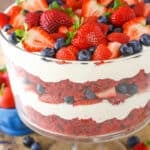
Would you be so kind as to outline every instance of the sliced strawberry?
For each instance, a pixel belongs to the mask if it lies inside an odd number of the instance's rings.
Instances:
[[[109,26],[103,23],[99,23],[99,25],[104,34],[106,35],[109,30]]]
[[[123,7],[120,7],[112,13],[111,17],[110,18],[110,19],[112,23],[113,24],[117,26],[121,26],[122,25],[126,22],[136,17],[134,12],[130,7],[126,6],[121,6]],[[126,14],[128,15],[125,15]]]
[[[58,59],[65,60],[77,60],[77,56],[76,56],[78,49],[75,47],[71,45],[70,46],[64,47],[59,50],[56,54],[56,58]]]
[[[108,47],[106,46],[108,45],[101,44],[99,45],[98,46],[94,52],[93,56],[92,57],[93,60],[103,60],[110,59],[112,55],[112,53]]]
[[[117,42],[109,42],[107,47],[108,47],[112,54],[110,58],[110,59],[117,58],[121,55],[120,53],[120,49],[121,43]]]
[[[117,42],[124,43],[128,43],[129,41],[129,36],[124,33],[114,32],[112,33],[110,33],[107,37],[108,40],[112,42]]]
[[[66,2],[67,6],[68,6],[75,10],[77,9],[81,9],[83,0],[66,0]]]
[[[136,17],[144,16],[144,2],[141,2],[137,3],[134,7],[133,5],[133,9],[135,13]]]
[[[59,10],[53,9],[46,11],[41,15],[40,24],[44,30],[45,30],[50,33],[52,33],[57,32],[60,26],[64,26],[69,27],[72,25],[72,21],[68,14],[65,13]]]
[[[113,87],[108,89],[107,89],[98,93],[96,93],[96,96],[99,98],[111,98],[116,97],[117,94],[116,91],[115,87]]]
[[[34,11],[32,12],[36,11],[40,11],[38,10],[44,11],[48,8],[48,4],[46,0],[24,0],[20,2],[19,5],[20,7],[21,5],[22,9],[29,10],[30,11]]]
[[[9,23],[9,16],[6,14],[2,12],[0,12],[0,28],[2,28],[7,24]]]
[[[7,13],[9,16],[16,15],[21,11],[19,10],[23,10],[22,9],[20,6],[16,5],[13,6],[9,9]]]
[[[27,37],[23,43],[24,48],[28,51],[31,52],[41,51],[43,49],[48,47],[51,48],[54,46],[55,40],[45,31],[40,27],[35,27],[31,28],[28,32]]]
[[[40,22],[40,18],[41,14],[37,12],[30,12],[26,14],[25,19],[26,24],[27,22],[28,28],[31,28],[35,26],[38,26]]]
[[[15,28],[23,29],[24,27],[25,20],[25,16],[24,15],[21,7],[17,7],[17,5],[15,8],[14,6],[10,12],[10,14],[12,14],[10,17],[10,24]]]
[[[98,3],[101,5],[107,6],[112,2],[114,1],[112,0],[98,0]]]
[[[95,16],[99,16],[103,15],[106,11],[106,7],[101,5],[96,1],[98,0],[84,0],[82,6],[82,16],[84,17]]]
[[[74,37],[72,41],[72,45],[73,45],[78,48],[81,49],[88,48],[94,46],[96,46],[101,43],[106,43],[106,39],[104,34],[99,24],[100,23],[94,22],[88,22],[84,24],[79,28],[79,30],[77,32],[76,36]]]
[[[144,8],[144,16],[146,17],[150,16],[150,3],[145,3]]]
[[[140,1],[138,0],[123,0],[125,1],[129,4],[127,5],[134,5],[138,3]]]
[[[68,32],[68,28],[65,26],[60,26],[58,30],[58,33],[62,33],[66,34]]]
[[[145,33],[148,34],[150,34],[150,25],[146,25],[146,19],[143,17],[136,17],[138,18],[134,18],[134,19],[127,22],[123,25],[123,32],[130,37],[130,40],[139,40],[140,36]]]

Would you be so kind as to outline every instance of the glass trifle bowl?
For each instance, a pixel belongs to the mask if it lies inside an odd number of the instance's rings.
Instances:
[[[87,142],[87,141],[94,142],[103,142],[126,136],[138,130],[149,122],[150,114],[150,69],[149,65],[150,61],[150,55],[149,46],[143,46],[143,51],[139,53],[129,56],[106,60],[82,61],[61,60],[55,58],[43,57],[38,52],[33,53],[26,51],[23,48],[10,43],[6,36],[5,36],[1,30],[1,45],[4,54],[9,75],[10,81],[15,99],[16,107],[20,116],[24,123],[40,134],[55,138]]]

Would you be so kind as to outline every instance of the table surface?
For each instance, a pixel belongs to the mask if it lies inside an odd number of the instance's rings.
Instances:
[[[24,147],[22,143],[22,138],[24,137],[11,137],[7,135],[1,133],[0,136],[0,150],[28,150],[28,149]],[[44,137],[35,133],[30,135],[33,136],[35,140],[41,143],[42,147],[43,150],[69,150],[70,148],[70,144],[62,142],[58,142],[54,140]],[[147,125],[146,127],[137,133],[135,134],[138,135],[141,139],[142,141],[149,140],[150,140],[150,125]],[[81,144],[79,149],[82,150],[97,150],[99,149],[97,145],[92,145],[87,147],[87,145],[83,144]],[[0,8],[0,10],[3,10],[8,4],[9,3],[16,1],[14,0],[5,0],[5,2],[1,3]],[[0,65],[5,63],[4,58],[2,54],[1,48],[0,50]],[[110,144],[110,148],[106,150],[119,150],[112,143],[108,143],[109,146]],[[126,138],[122,139],[120,140],[126,147]],[[2,141],[8,141],[12,143],[13,144],[1,144]],[[102,150],[104,150],[103,148]]]

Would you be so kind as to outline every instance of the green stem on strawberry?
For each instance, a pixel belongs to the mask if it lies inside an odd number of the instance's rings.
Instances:
[[[3,73],[7,71],[7,69],[5,65],[4,65],[0,67],[0,72],[4,72]]]
[[[114,9],[115,9],[119,8],[122,4],[120,0],[114,0],[113,10]]]

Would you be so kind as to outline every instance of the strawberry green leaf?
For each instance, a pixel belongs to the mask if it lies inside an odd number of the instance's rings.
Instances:
[[[148,147],[150,147],[150,141],[146,141],[146,142],[143,143]]]
[[[66,45],[68,45],[72,42],[71,41],[74,37],[76,33],[75,31],[73,32],[67,32],[67,34]]]
[[[107,12],[103,15],[106,16],[108,19],[111,15],[111,13],[110,12]]]
[[[16,29],[18,30],[15,30],[15,32],[18,38],[19,36],[20,38],[24,37],[25,31],[20,29]]]
[[[117,9],[118,8],[122,5],[120,1],[121,0],[114,0],[114,2],[113,9]]]
[[[6,72],[7,70],[6,66],[4,65],[3,64],[0,68],[0,72]]]
[[[60,5],[55,1],[53,1],[51,5],[51,8],[56,9],[60,9]]]

